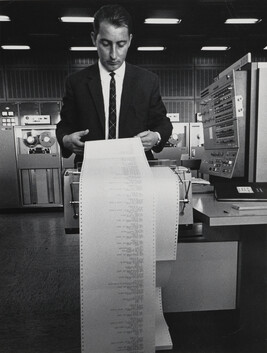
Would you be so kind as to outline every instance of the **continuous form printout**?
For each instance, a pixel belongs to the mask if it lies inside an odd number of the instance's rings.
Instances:
[[[117,352],[142,353],[150,353],[155,352],[155,313],[158,307],[155,293],[156,269],[156,204],[158,200],[155,190],[155,179],[146,159],[140,139],[136,138],[115,140],[86,142],[84,160],[80,180],[80,249],[81,297],[81,340],[83,353],[113,353]],[[174,246],[169,246],[171,255],[166,257],[173,258],[175,251]],[[175,244],[172,238],[171,243]]]

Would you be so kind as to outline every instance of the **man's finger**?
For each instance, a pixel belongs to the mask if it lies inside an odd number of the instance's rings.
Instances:
[[[78,132],[80,136],[84,136],[88,134],[89,133],[89,129],[85,129],[87,130],[80,131]]]
[[[147,136],[148,135],[150,131],[148,130],[141,132],[138,134],[136,136],[141,138]]]

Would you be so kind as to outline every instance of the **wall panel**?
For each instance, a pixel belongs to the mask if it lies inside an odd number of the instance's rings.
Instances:
[[[224,54],[216,53],[211,54],[210,52],[205,52],[207,53],[202,52],[194,57],[194,62],[195,66],[202,66],[202,67],[206,66],[213,67],[211,66],[224,67],[222,68],[229,66],[238,59],[243,55],[236,57],[229,55]]]
[[[195,97],[198,98],[200,97],[200,92],[214,81],[214,79],[223,69],[220,67],[214,67],[210,68],[208,67],[205,67],[201,68],[196,68],[195,73]]]
[[[179,113],[180,122],[194,122],[194,100],[177,100],[163,99],[164,102],[168,113]]]
[[[70,52],[69,56],[68,57],[69,66],[83,69],[81,68],[91,65],[97,61],[97,54],[95,53],[96,54],[92,53],[89,57],[87,52],[83,53],[79,52],[80,53],[74,52]]]
[[[25,100],[44,99],[44,100],[51,99],[61,99],[64,91],[64,85],[65,79],[68,73],[66,69],[41,68],[37,69],[25,69],[21,68],[17,69],[6,69],[7,100],[21,99]]]
[[[0,100],[5,100],[6,96],[5,98],[5,92],[4,77],[4,73],[2,69],[0,67]]]
[[[173,98],[183,97],[184,98],[193,98],[194,94],[193,73],[193,69],[187,68],[164,68],[154,69],[154,68],[150,70],[154,72],[159,76],[160,83],[160,87],[161,95],[166,98],[172,97]]]

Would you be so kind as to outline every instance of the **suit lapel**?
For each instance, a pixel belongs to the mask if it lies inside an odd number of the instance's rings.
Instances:
[[[90,91],[92,97],[95,104],[96,109],[103,129],[105,129],[105,119],[104,104],[101,84],[99,71],[98,64],[96,64],[91,66],[88,75],[88,87]]]
[[[105,119],[104,104],[101,84],[99,71],[98,64],[96,64],[89,67],[87,82],[89,90],[95,104],[96,109],[102,126],[105,131]],[[120,115],[119,119],[121,123],[125,119],[128,109],[133,97],[136,90],[136,81],[134,73],[132,66],[126,63],[126,68],[124,80],[123,85],[121,101]]]
[[[136,81],[133,68],[128,64],[126,63],[125,77],[124,78],[122,93],[121,101],[120,116],[120,122],[124,120],[126,116],[129,106],[133,98],[134,94],[136,90]]]

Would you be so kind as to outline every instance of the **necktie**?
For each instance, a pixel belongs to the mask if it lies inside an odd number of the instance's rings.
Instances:
[[[111,139],[117,138],[116,137],[116,85],[114,77],[115,73],[113,72],[110,73],[111,78],[110,83],[110,88],[109,107],[109,133],[108,138]]]

